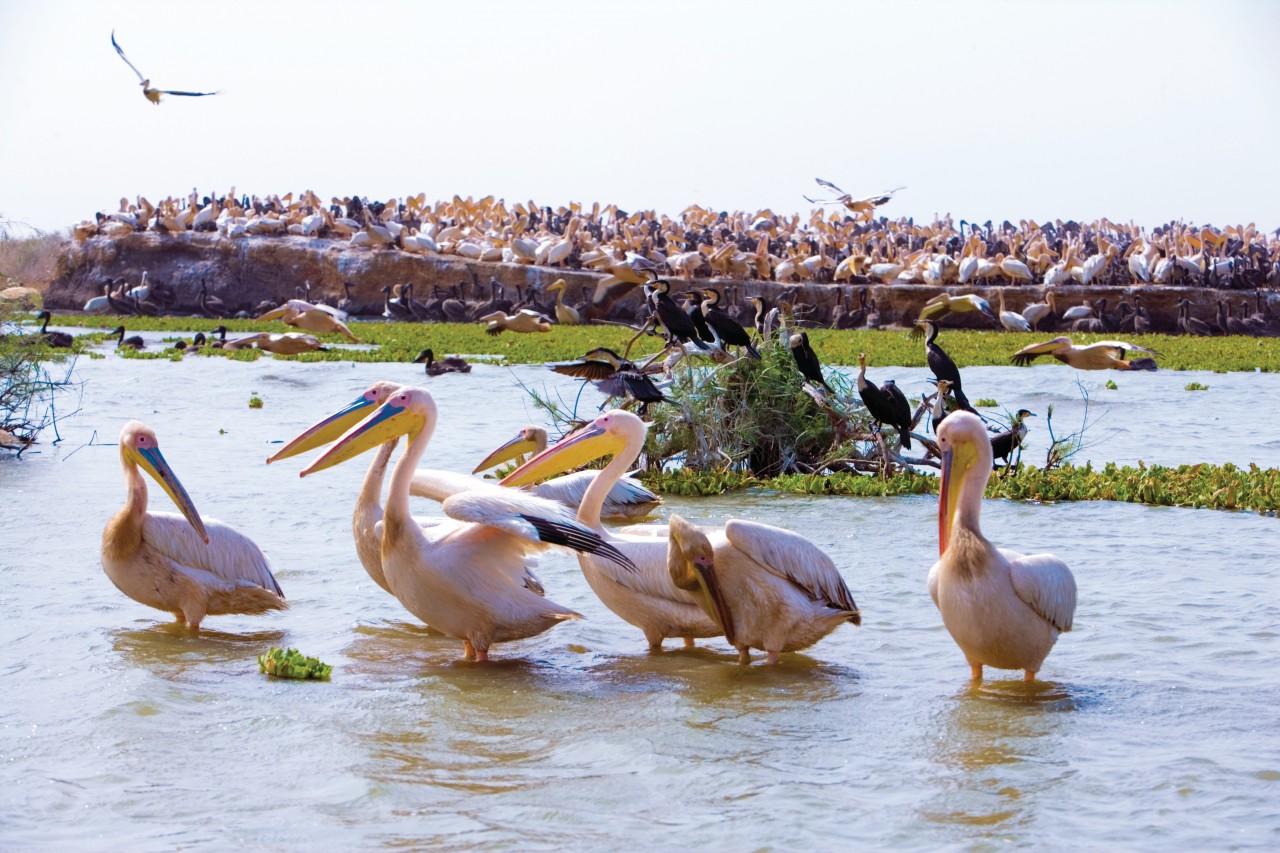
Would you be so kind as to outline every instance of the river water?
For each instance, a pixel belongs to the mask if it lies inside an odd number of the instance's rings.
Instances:
[[[1051,550],[1072,566],[1081,592],[1074,631],[1061,637],[1034,686],[996,670],[979,689],[928,596],[924,579],[936,555],[936,499],[811,498],[758,494],[667,501],[669,508],[708,525],[736,516],[781,524],[809,537],[833,556],[864,614],[863,627],[847,626],[776,667],[740,667],[722,640],[650,656],[641,635],[595,600],[571,556],[544,555],[538,568],[549,597],[586,615],[529,640],[496,646],[490,664],[462,662],[459,643],[430,633],[363,573],[350,538],[350,513],[367,458],[300,480],[301,459],[264,466],[277,443],[353,398],[372,379],[420,380],[420,366],[391,364],[122,360],[80,360],[81,412],[58,425],[63,441],[0,464],[3,515],[0,743],[0,849],[154,850],[203,849],[831,850],[860,844],[914,850],[1009,848],[1274,849],[1280,846],[1280,574],[1276,520],[1252,514],[1091,503],[1040,505],[986,501],[983,530],[996,543],[1030,552]],[[292,609],[263,617],[211,617],[197,636],[118,593],[100,569],[100,529],[124,499],[115,437],[128,418],[146,421],[201,512],[250,534],[271,557]],[[1080,460],[1173,463],[1207,461],[1280,465],[1280,447],[1264,402],[1280,395],[1280,376],[1247,374],[1084,374],[1051,366],[965,370],[968,395],[1039,412],[1054,404],[1054,426],[1079,426],[1082,376],[1100,422]],[[479,367],[469,375],[430,379],[441,421],[423,464],[463,471],[522,425],[539,419],[516,380],[572,399],[579,385],[538,367]],[[294,646],[335,666],[331,683],[276,681],[260,674],[254,657],[271,646]],[[872,370],[919,395],[923,370]],[[1033,420],[1028,460],[1043,458],[1043,428]],[[153,484],[151,508],[173,510]],[[579,404],[584,413],[600,402],[589,390]]]

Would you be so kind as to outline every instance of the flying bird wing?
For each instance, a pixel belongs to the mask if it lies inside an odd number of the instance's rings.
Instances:
[[[146,82],[146,78],[132,63],[127,57],[122,49],[115,40],[113,29],[111,36],[111,41],[114,48],[123,61],[125,61],[138,77],[141,82]]]
[[[178,96],[206,96],[219,94],[219,91],[209,92],[190,92],[170,90],[155,90],[163,94]]]
[[[1071,347],[1071,341],[1067,338],[1059,337],[1046,342],[1030,345],[1021,349],[1012,356],[1012,361],[1015,365],[1022,366],[1029,364],[1041,355],[1048,355],[1065,347]]]

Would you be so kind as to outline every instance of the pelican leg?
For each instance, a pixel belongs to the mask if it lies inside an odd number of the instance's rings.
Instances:
[[[470,640],[467,638],[464,642],[464,660],[477,660],[477,652]]]
[[[780,651],[767,651],[766,656],[766,665],[777,665],[779,662]]]
[[[685,649],[695,648],[695,640],[692,636],[683,638]]]
[[[1036,673],[1032,671],[1028,670],[1024,670],[1024,682],[1030,683],[1034,681]]]
[[[743,646],[738,647],[739,656],[738,660],[739,664],[745,666],[750,665],[751,660],[749,647]]]
[[[975,682],[981,682],[983,679],[983,664],[971,664],[971,679]]]

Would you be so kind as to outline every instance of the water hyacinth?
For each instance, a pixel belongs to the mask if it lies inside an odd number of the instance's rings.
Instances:
[[[261,672],[274,677],[302,680],[329,680],[333,667],[323,663],[316,658],[304,656],[295,649],[291,648],[283,650],[277,647],[273,647],[257,658]]]

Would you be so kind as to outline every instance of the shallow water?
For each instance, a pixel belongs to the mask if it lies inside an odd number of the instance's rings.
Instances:
[[[300,460],[261,464],[278,445],[379,378],[418,380],[420,368],[408,365],[129,361],[79,361],[84,410],[58,427],[65,441],[0,465],[3,541],[0,744],[5,769],[0,808],[0,848],[168,850],[180,847],[536,849],[831,849],[851,841],[921,850],[1007,847],[1274,848],[1279,845],[1280,743],[1274,710],[1280,702],[1277,521],[1252,514],[1089,503],[1044,506],[986,501],[983,528],[992,541],[1028,551],[1051,550],[1071,565],[1081,590],[1075,630],[1060,639],[1035,686],[991,670],[984,688],[968,686],[968,669],[928,597],[924,578],[936,555],[935,498],[845,499],[750,494],[667,503],[696,522],[717,523],[732,515],[783,524],[820,544],[839,565],[865,617],[775,668],[739,668],[723,641],[649,656],[639,632],[598,604],[570,556],[546,555],[538,568],[549,597],[587,616],[526,641],[496,646],[490,665],[463,663],[458,642],[431,634],[363,573],[350,540],[350,511],[365,459],[299,480]],[[271,557],[292,609],[264,617],[210,617],[197,637],[171,627],[167,617],[124,598],[103,575],[97,551],[102,525],[123,500],[115,436],[129,417],[148,422],[200,511],[250,534]],[[1096,386],[1113,377],[1120,389],[1091,391],[1117,433],[1087,452],[1096,461],[1280,463],[1280,448],[1256,401],[1276,399],[1280,376],[1163,373],[1086,376]],[[574,395],[578,384],[538,368],[477,367],[471,375],[430,380],[442,419],[424,464],[463,470],[536,416],[514,379]],[[1080,399],[1070,369],[966,369],[968,394],[1038,411],[1053,403],[1056,425]],[[270,646],[294,646],[335,666],[329,684],[275,681],[258,673],[255,656]],[[871,371],[919,393],[923,370]],[[1191,380],[1210,385],[1210,392],[1183,392]],[[152,508],[172,509],[154,486]]]

